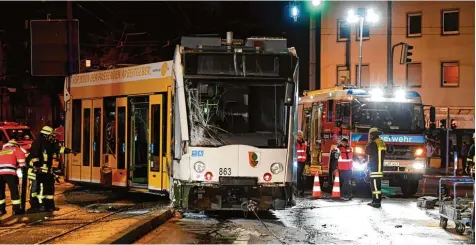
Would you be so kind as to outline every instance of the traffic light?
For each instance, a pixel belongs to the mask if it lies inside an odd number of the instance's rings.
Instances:
[[[442,119],[441,121],[440,119],[440,128],[445,129],[446,127],[446,119]]]
[[[413,50],[413,46],[412,46],[408,44],[404,43],[402,49],[402,54],[400,64],[404,64],[411,63],[412,59],[411,58],[412,54],[411,50]]]
[[[457,128],[457,121],[453,119],[451,119],[451,129],[453,129],[453,130]]]

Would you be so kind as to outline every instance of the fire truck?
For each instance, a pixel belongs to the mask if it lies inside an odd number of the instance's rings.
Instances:
[[[304,96],[299,98],[299,122],[298,122],[310,146],[311,164],[304,173],[305,176],[312,177],[318,172],[324,186],[328,183],[330,168],[330,152],[335,148],[343,137],[347,138],[354,151],[353,162],[353,170],[354,184],[362,184],[367,170],[367,158],[365,154],[365,147],[368,141],[368,132],[371,127],[378,127],[383,133],[380,137],[385,141],[387,148],[383,166],[384,180],[388,180],[390,187],[400,187],[405,196],[412,196],[417,192],[418,184],[426,169],[424,109],[420,95],[414,91],[407,91],[403,88],[376,88],[362,89],[352,86],[338,86],[334,88],[304,92]]]
[[[0,149],[6,143],[10,140],[16,140],[25,152],[25,153],[29,153],[30,148],[32,143],[34,139],[29,127],[16,122],[0,122]]]

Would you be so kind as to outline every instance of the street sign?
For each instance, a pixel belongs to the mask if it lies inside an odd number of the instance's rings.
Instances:
[[[69,48],[68,39],[68,20],[58,19],[52,20],[31,20],[30,23],[31,60],[31,76],[68,76],[69,72],[68,52]],[[72,28],[72,50],[73,74],[79,72],[79,20],[72,20],[71,24]]]

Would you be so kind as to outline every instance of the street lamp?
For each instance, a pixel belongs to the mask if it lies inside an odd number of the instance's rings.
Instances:
[[[364,21],[371,23],[375,23],[379,21],[379,17],[373,9],[358,8],[357,13],[352,9],[348,11],[347,22],[352,24],[353,23],[359,22],[359,57],[358,72],[357,87],[361,88],[360,87],[361,83],[362,63],[362,47],[363,31],[363,27]]]

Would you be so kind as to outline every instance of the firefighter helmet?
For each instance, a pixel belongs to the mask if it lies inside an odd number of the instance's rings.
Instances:
[[[379,135],[382,134],[381,130],[380,132],[378,128],[372,128],[369,130],[369,134],[375,134]]]
[[[54,132],[52,128],[48,126],[44,126],[40,132],[41,133],[45,135],[50,135],[54,134]]]

